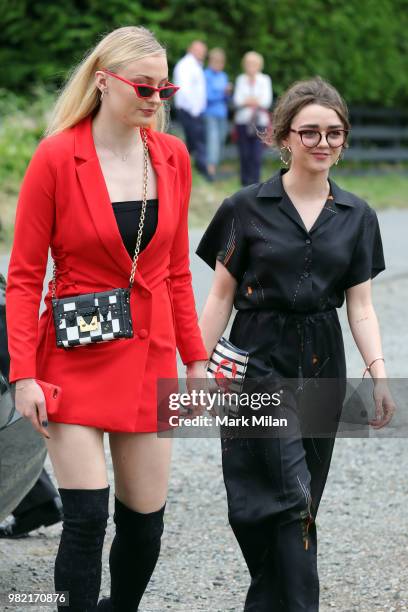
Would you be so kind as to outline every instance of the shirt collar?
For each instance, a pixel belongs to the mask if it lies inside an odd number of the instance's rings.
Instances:
[[[266,182],[262,183],[257,193],[257,197],[283,198],[285,194],[282,179],[283,174],[287,172],[287,168],[282,168]],[[355,207],[355,197],[350,193],[342,189],[330,178],[329,179],[331,194],[336,204],[341,204],[352,207]]]
[[[192,53],[188,52],[187,51],[186,57],[193,61],[195,63],[199,66],[201,67],[203,66],[203,62],[200,62]]]

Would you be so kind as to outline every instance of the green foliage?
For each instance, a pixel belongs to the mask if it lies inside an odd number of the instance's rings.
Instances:
[[[255,49],[265,56],[265,71],[272,76],[275,94],[279,94],[294,80],[319,74],[333,83],[350,104],[356,104],[403,107],[408,101],[408,0],[301,0],[225,0],[221,3],[217,0],[110,0],[106,3],[95,0],[61,0],[57,3],[50,3],[46,0],[15,0],[11,2],[0,0],[2,27],[0,35],[1,86],[26,94],[32,92],[32,83],[45,83],[48,88],[59,86],[68,72],[102,36],[113,29],[124,25],[139,24],[150,28],[166,46],[171,69],[192,39],[202,37],[210,46],[223,46],[228,54],[228,71],[233,79],[240,71],[241,56],[248,50]]]
[[[343,2],[332,0],[304,0],[300,3],[295,0],[276,1],[275,19],[273,28],[274,38],[270,56],[271,62],[270,71],[275,77],[278,92],[295,79],[318,74],[332,82],[350,103],[376,104],[382,106],[399,106],[408,99],[408,69],[407,40],[403,33],[408,22],[407,1],[385,0],[379,3],[375,0],[362,0]]]
[[[15,191],[15,186],[20,182],[29,161],[38,142],[43,135],[46,123],[46,114],[52,106],[54,100],[54,96],[41,87],[35,87],[33,91],[32,99],[28,102],[26,98],[0,89],[0,115],[2,119],[0,123],[0,179],[1,191]]]

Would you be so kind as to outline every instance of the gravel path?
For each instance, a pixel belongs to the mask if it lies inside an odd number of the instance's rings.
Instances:
[[[407,492],[408,454],[404,438],[340,438],[336,442],[331,469],[318,514],[318,556],[321,587],[321,611],[351,612],[408,611],[408,531]],[[160,558],[141,607],[141,612],[162,612],[167,609],[176,612],[240,612],[249,581],[247,571],[237,544],[227,522],[227,508],[221,473],[219,439],[180,439],[175,441],[170,486]],[[53,565],[62,528],[60,524],[46,529],[42,528],[24,540],[2,540],[0,544],[0,593],[14,588],[19,591],[53,591]],[[406,343],[406,304],[408,300],[408,276],[405,270],[390,267],[391,274],[382,274],[374,283],[374,299],[381,326],[389,376],[396,377],[407,376],[408,351]],[[104,551],[101,596],[109,594],[108,553],[113,534],[113,476],[106,435],[106,455],[109,468],[111,488],[111,511]],[[349,376],[361,377],[362,363],[347,326],[344,309],[340,313],[344,331]],[[209,278],[195,275],[193,262],[193,276],[201,279],[197,305],[202,305]],[[12,606],[4,610],[51,610],[47,608]],[[45,464],[53,474],[48,456]]]

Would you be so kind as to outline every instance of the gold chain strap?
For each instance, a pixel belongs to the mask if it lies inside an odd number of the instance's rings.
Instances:
[[[53,268],[52,287],[52,298],[55,299],[56,297],[56,264],[54,260],[53,262]]]
[[[143,180],[143,198],[142,207],[136,242],[135,253],[133,259],[129,284],[129,290],[133,286],[135,274],[140,248],[142,233],[145,217],[147,202],[148,165],[148,153],[147,135],[146,130],[141,128],[140,130],[142,138],[144,157]],[[52,299],[56,298],[56,274],[57,270],[55,260],[53,264],[52,291]]]
[[[147,201],[147,193],[148,171],[148,152],[147,137],[146,130],[141,128],[140,130],[143,142],[144,156],[143,186],[143,202],[137,237],[135,250],[130,277],[129,289],[131,289],[133,285],[137,261],[139,254],[142,232],[145,216]]]

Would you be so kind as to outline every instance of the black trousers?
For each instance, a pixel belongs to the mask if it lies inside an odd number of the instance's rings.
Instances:
[[[177,117],[183,128],[186,141],[186,145],[190,154],[193,156],[196,166],[200,172],[207,173],[206,140],[206,133],[204,115],[194,116],[182,109],[177,109]]]
[[[15,509],[12,514],[17,517],[34,508],[47,502],[52,501],[55,497],[59,497],[59,495],[44,467],[38,479],[32,488],[21,501]]]
[[[252,126],[242,125],[236,125],[238,139],[237,141],[239,153],[240,165],[240,177],[242,186],[250,185],[260,181],[260,176],[263,152],[265,147],[256,132]]]
[[[282,392],[280,405],[263,410],[274,418],[287,418],[288,427],[274,431],[269,427],[238,433],[230,427],[223,427],[221,440],[223,473],[227,494],[229,521],[249,569],[251,580],[245,604],[245,612],[296,612],[300,611],[315,612],[319,609],[319,582],[317,568],[316,516],[328,474],[346,386],[346,372],[343,339],[336,310],[315,314],[293,314],[275,311],[237,311],[229,340],[250,353],[245,390],[271,393]]]

